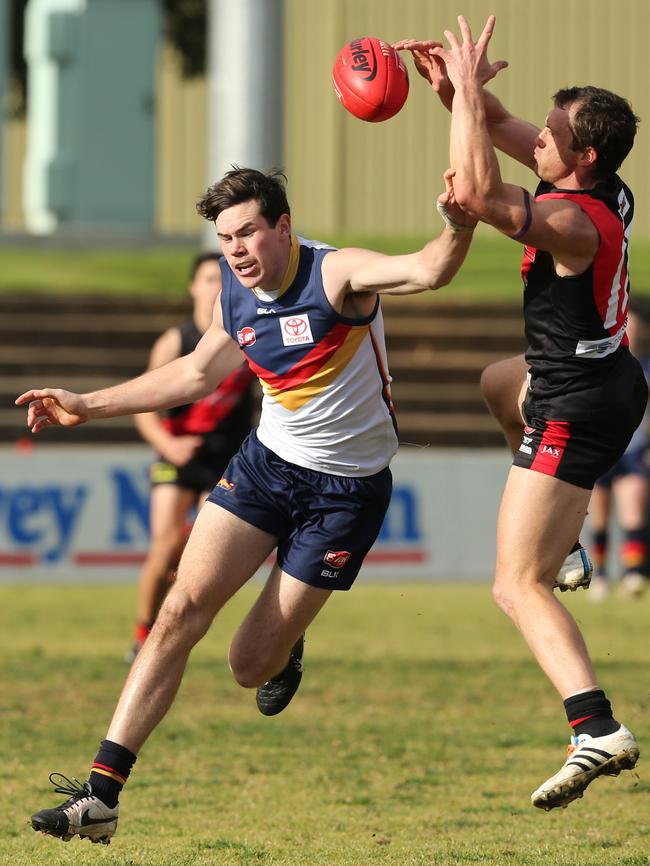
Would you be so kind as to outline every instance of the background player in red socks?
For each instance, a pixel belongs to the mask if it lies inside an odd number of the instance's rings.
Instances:
[[[16,403],[29,403],[28,424],[34,433],[52,424],[72,426],[93,418],[160,410],[204,396],[241,364],[242,352],[262,384],[264,394],[259,427],[248,436],[200,511],[180,561],[178,575],[133,666],[87,783],[56,786],[71,797],[58,807],[33,814],[32,828],[65,839],[77,835],[108,843],[118,823],[118,797],[139,750],[174,701],[190,653],[225,603],[245,584],[277,547],[276,562],[266,583],[231,643],[228,663],[241,686],[257,688],[257,706],[267,715],[284,709],[300,685],[303,633],[334,591],[350,589],[365,557],[379,532],[391,497],[390,461],[398,446],[378,293],[410,294],[436,288],[451,281],[466,256],[475,222],[454,204],[450,173],[446,173],[446,191],[439,199],[446,225],[439,236],[414,255],[388,256],[361,249],[335,249],[294,236],[282,175],[237,168],[208,190],[199,204],[200,213],[215,224],[223,248],[222,287],[210,327],[193,352],[127,383],[83,396],[55,388],[27,391]]]
[[[158,452],[150,473],[152,487],[150,509],[151,543],[139,577],[137,620],[134,631],[134,643],[125,660],[131,663],[149,632],[170,586],[186,539],[192,512],[208,495],[252,426],[252,405],[251,384],[254,377],[246,364],[225,379],[213,392],[191,404],[173,408],[163,413],[152,412],[135,415],[135,422],[140,435]],[[148,369],[154,369],[193,351],[212,321],[212,313],[221,285],[220,254],[208,252],[197,256],[192,264],[188,289],[193,301],[192,315],[179,326],[170,328],[157,339],[150,353]]]
[[[524,316],[528,348],[525,357],[503,362],[483,375],[487,392],[500,392],[498,416],[515,451],[498,518],[495,600],[518,627],[540,665],[564,699],[568,720],[574,731],[573,752],[561,769],[532,794],[532,804],[547,810],[576,800],[596,776],[616,774],[635,765],[639,752],[634,736],[614,719],[608,699],[598,685],[582,635],[570,614],[552,593],[559,568],[581,531],[594,481],[621,456],[643,416],[649,392],[642,369],[629,350],[625,330],[629,292],[628,247],[634,199],[615,172],[633,145],[638,120],[625,100],[607,91],[589,87],[558,91],[542,129],[513,117],[483,86],[504,64],[489,64],[486,52],[496,19],[491,15],[477,44],[464,17],[458,17],[463,41],[445,30],[450,49],[433,42],[402,41],[397,47],[413,50],[419,70],[452,108],[450,145],[456,201],[470,213],[523,245]],[[540,181],[535,195],[502,181],[494,145],[535,171]]]

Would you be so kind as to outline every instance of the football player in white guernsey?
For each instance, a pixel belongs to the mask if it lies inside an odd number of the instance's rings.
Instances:
[[[294,237],[282,174],[236,168],[208,190],[199,203],[199,212],[215,224],[224,256],[221,294],[214,307],[213,322],[193,352],[117,386],[81,395],[57,388],[29,389],[15,403],[28,405],[28,427],[36,434],[53,425],[74,426],[94,419],[161,410],[193,401],[206,394],[242,363],[242,351],[263,384],[264,402],[262,423],[241,448],[199,514],[179,564],[177,577],[128,676],[105,739],[84,785],[54,782],[69,798],[57,808],[41,810],[32,817],[33,829],[67,840],[76,834],[107,843],[117,827],[119,794],[141,747],[168,710],[177,693],[190,651],[207,631],[217,613],[277,548],[276,561],[258,598],[233,639],[228,660],[237,683],[256,690],[260,711],[271,715],[285,708],[301,681],[303,633],[335,589],[348,589],[380,528],[391,494],[389,462],[397,444],[377,295],[382,293],[407,294],[436,289],[451,281],[466,256],[476,221],[456,206],[450,170],[437,205],[446,223],[439,236],[411,255],[389,256],[363,249],[335,249],[307,243]],[[361,377],[365,391],[354,391]]]
[[[638,120],[625,99],[601,88],[579,87],[558,91],[542,129],[513,116],[482,86],[506,64],[489,64],[486,53],[496,20],[491,15],[476,43],[464,16],[458,16],[461,38],[447,30],[448,51],[438,42],[403,41],[396,46],[413,51],[418,69],[452,112],[450,144],[456,199],[467,211],[524,246],[521,269],[524,287],[524,319],[529,347],[525,355],[497,363],[484,372],[482,386],[489,406],[502,426],[515,456],[499,511],[494,599],[520,630],[537,661],[560,694],[573,733],[569,756],[560,770],[531,794],[532,804],[547,811],[578,799],[594,779],[633,768],[640,754],[634,735],[613,717],[611,705],[599,685],[577,623],[553,593],[554,585],[571,589],[589,582],[590,566],[583,548],[573,548],[577,568],[565,560],[580,533],[595,480],[621,457],[644,413],[648,395],[642,369],[630,352],[625,331],[629,294],[628,247],[633,208],[632,193],[615,173],[633,145]],[[534,198],[525,189],[502,182],[495,146],[533,170],[539,180]]]

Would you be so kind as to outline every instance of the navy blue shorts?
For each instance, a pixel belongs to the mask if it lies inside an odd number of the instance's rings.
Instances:
[[[609,488],[615,480],[630,475],[639,475],[645,478],[650,478],[650,467],[649,465],[650,455],[645,447],[630,451],[626,451],[620,459],[616,462],[612,468],[598,479],[595,486]]]
[[[208,499],[250,524],[278,538],[278,563],[283,571],[304,582],[319,588],[345,590],[350,589],[368,552],[379,534],[391,498],[392,476],[388,467],[373,476],[352,478],[318,472],[287,462],[259,442],[253,430],[228,465],[221,480],[209,495]]]

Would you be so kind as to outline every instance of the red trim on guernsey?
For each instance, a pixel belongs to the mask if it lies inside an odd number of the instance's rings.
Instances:
[[[246,364],[242,366],[229,375],[213,392],[189,405],[186,411],[172,415],[163,419],[163,426],[173,435],[211,433],[229,416],[239,403],[253,378],[253,375]]]
[[[278,374],[268,370],[257,364],[246,354],[250,369],[276,391],[288,391],[309,381],[325,364],[343,344],[352,326],[339,323],[309,352],[284,374]]]
[[[541,195],[535,200],[540,201],[555,199],[564,199],[578,205],[591,220],[598,231],[600,240],[599,247],[593,262],[593,279],[594,301],[604,325],[615,279],[618,279],[616,322],[607,330],[612,335],[616,334],[623,325],[628,310],[622,308],[628,276],[624,256],[625,247],[624,240],[625,227],[621,219],[614,214],[604,201],[583,195],[556,192]],[[628,345],[627,334],[621,344]]]
[[[594,718],[596,714],[591,714],[586,716],[585,716],[570,722],[570,726],[573,728],[585,721],[591,718]]]
[[[570,437],[569,423],[565,421],[548,421],[535,457],[530,468],[534,470],[555,477],[567,443]]]

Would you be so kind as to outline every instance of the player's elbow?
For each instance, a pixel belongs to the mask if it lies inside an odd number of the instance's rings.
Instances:
[[[476,219],[489,223],[495,212],[497,205],[497,198],[496,191],[489,186],[475,183],[470,180],[454,180],[454,195],[457,203],[461,209]]]

